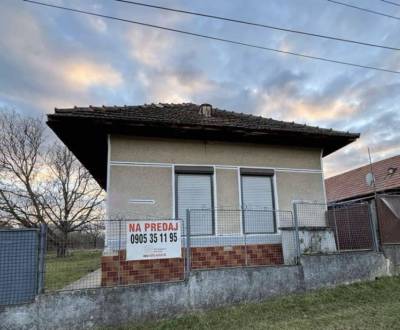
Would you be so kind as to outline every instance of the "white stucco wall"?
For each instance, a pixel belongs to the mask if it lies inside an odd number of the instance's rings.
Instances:
[[[164,139],[137,138],[118,136],[111,136],[111,152],[110,157],[111,161],[133,162],[163,163],[174,164],[202,164],[265,167],[295,168],[302,169],[321,170],[320,157],[320,149],[304,148],[284,146],[271,146],[258,144],[238,143],[228,143],[212,141],[204,141]]]
[[[292,200],[324,201],[323,178],[321,168],[320,149],[233,143],[138,138],[118,136],[110,136],[108,192],[107,201],[109,218],[175,218],[174,165],[206,165],[214,167],[214,180],[215,208],[240,209],[241,205],[240,198],[239,172],[241,167],[264,168],[271,168],[275,170],[274,184],[275,194],[275,208],[282,210],[292,210]],[[216,213],[217,234],[229,234],[240,233],[240,214],[233,218]],[[147,201],[141,204],[140,200]]]

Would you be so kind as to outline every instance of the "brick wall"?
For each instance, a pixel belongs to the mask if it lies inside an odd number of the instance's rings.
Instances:
[[[185,262],[184,258],[131,261],[126,261],[126,250],[121,250],[117,256],[103,256],[101,264],[102,272],[101,286],[109,286],[144,283],[176,281],[184,279],[184,268]],[[236,246],[195,247],[191,249],[191,269],[195,270],[224,267],[246,266],[279,265],[283,264],[282,244],[255,244],[257,245]]]

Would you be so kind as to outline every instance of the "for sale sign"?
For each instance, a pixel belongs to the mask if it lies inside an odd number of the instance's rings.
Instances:
[[[156,259],[181,258],[181,223],[176,220],[159,220],[155,221],[131,221],[127,222],[126,252],[126,260],[141,260]]]

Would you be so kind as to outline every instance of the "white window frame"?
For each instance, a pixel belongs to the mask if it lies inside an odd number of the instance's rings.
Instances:
[[[276,173],[271,169],[272,173],[264,174],[262,172],[256,173],[259,169],[254,167],[255,173],[251,173],[245,174],[247,172],[241,173],[240,167],[238,170],[239,187],[239,191],[240,195],[239,194],[241,213],[241,231],[242,235],[275,235],[280,233],[278,226],[278,217],[275,211],[276,211],[277,198],[275,186],[276,184]],[[270,177],[271,190],[272,206],[273,218],[273,222],[274,232],[265,232],[245,233],[245,220],[244,211],[245,213],[243,198],[243,182],[242,180],[244,176],[265,177]],[[253,168],[250,169],[253,170]]]
[[[212,224],[211,226],[212,230],[212,234],[191,234],[191,237],[213,237],[217,236],[217,228],[215,207],[216,199],[216,186],[215,169],[214,165],[211,172],[205,173],[199,170],[199,166],[180,166],[185,168],[184,172],[178,169],[177,166],[174,166],[173,171],[173,191],[174,195],[173,199],[174,205],[174,218],[178,218],[183,220],[187,216],[182,217],[179,213],[179,209],[178,204],[179,203],[178,196],[178,177],[181,175],[204,175],[210,177],[211,217]],[[186,236],[186,230],[183,234],[183,236]]]

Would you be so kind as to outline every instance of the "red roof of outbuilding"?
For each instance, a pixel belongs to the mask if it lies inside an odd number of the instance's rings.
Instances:
[[[364,196],[374,193],[374,188],[369,186],[366,182],[366,176],[371,170],[370,164],[368,164],[358,168],[332,177],[325,180],[325,184],[328,202],[332,202]],[[372,163],[372,170],[375,176],[376,188],[378,192],[380,192],[400,188],[400,155],[396,156]]]

